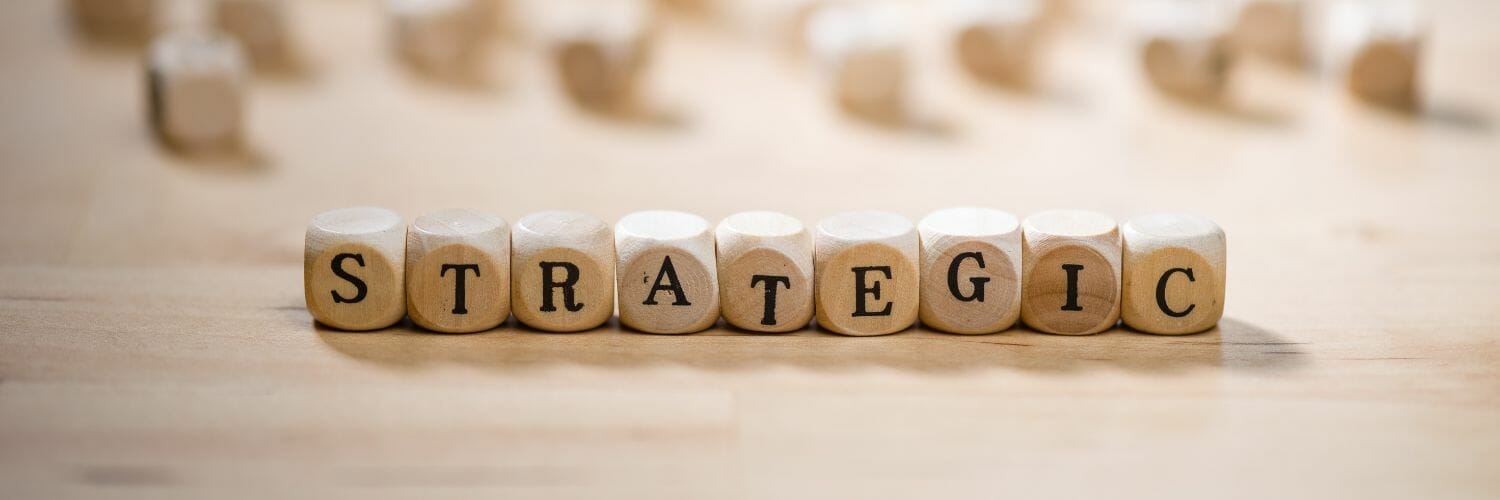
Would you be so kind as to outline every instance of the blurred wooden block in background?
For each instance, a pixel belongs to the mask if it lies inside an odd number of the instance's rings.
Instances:
[[[197,151],[231,149],[240,144],[245,111],[246,77],[247,67],[239,42],[223,34],[200,32],[172,32],[158,36],[151,46],[146,68],[149,118],[155,132],[164,143],[180,149]]]
[[[1114,220],[1107,215],[1081,210],[1058,210],[1039,213],[1027,217],[1023,224],[1023,257],[1021,318],[1028,326],[1046,333],[1077,335],[1098,333],[1114,327],[1119,318],[1121,305],[1121,246],[1118,228]]]
[[[418,70],[443,77],[468,76],[474,72],[479,61],[487,52],[489,38],[486,33],[494,28],[487,22],[484,5],[479,0],[387,0],[386,4],[391,24],[392,43],[401,59]]]
[[[1347,88],[1352,95],[1367,102],[1397,110],[1412,110],[1420,105],[1421,50],[1426,33],[1426,15],[1418,3],[1409,1],[1363,2],[1342,1],[1329,6],[1327,17],[1326,63],[1336,71],[1341,71]]]
[[[578,212],[551,211],[531,214],[518,220],[513,229],[512,248],[512,307],[517,320],[530,327],[551,332],[574,332],[594,328],[603,324],[613,315],[615,304],[615,259],[614,238],[611,228],[596,216]]]
[[[950,15],[954,24],[956,56],[962,67],[975,76],[987,82],[1016,87],[1026,87],[1032,82],[1034,61],[1046,19],[1044,0],[958,0],[952,2]]]
[[[407,312],[413,323],[429,330],[448,333],[467,333],[491,329],[503,323],[510,314],[511,254],[510,230],[505,220],[493,215],[469,209],[447,209],[420,216],[411,223],[406,235],[406,278]]]
[[[787,332],[804,328],[813,317],[813,243],[800,220],[777,212],[743,212],[726,217],[716,229],[718,273],[723,317],[730,325],[747,330],[761,332]]]
[[[397,213],[383,208],[356,207],[333,210],[316,215],[308,225],[305,238],[304,265],[304,290],[307,309],[317,322],[333,328],[358,331],[384,328],[399,322],[406,312],[404,271],[406,242],[404,222]]]
[[[67,5],[75,29],[92,39],[106,42],[121,43],[143,43],[150,39],[158,27],[160,17],[158,0],[70,0]]]
[[[624,216],[616,225],[615,238],[619,311],[621,324],[648,333],[675,334],[698,332],[712,326],[719,318],[720,308],[714,234],[707,221],[696,215],[671,211],[641,211]]]
[[[649,4],[638,1],[587,4],[589,8],[568,10],[555,13],[559,17],[553,25],[549,36],[559,82],[567,96],[580,106],[596,111],[613,112],[625,111],[638,105],[641,82],[650,58],[654,13]]]
[[[287,4],[282,0],[215,0],[213,7],[213,19],[218,28],[239,40],[255,66],[262,69],[286,67],[292,63],[292,41],[287,16]]]
[[[816,317],[821,328],[837,333],[858,336],[881,335],[899,332],[913,325],[918,317],[920,284],[918,235],[910,221],[899,215],[875,210],[836,214],[819,222],[815,239]]]
[[[1132,13],[1133,21],[1142,41],[1142,66],[1149,81],[1162,93],[1188,101],[1207,102],[1218,100],[1226,93],[1235,61],[1229,34],[1226,14],[1219,3],[1184,2],[1179,0],[1138,3]]]
[[[1164,213],[1141,216],[1127,221],[1121,228],[1123,247],[1122,271],[1123,275],[1121,315],[1126,325],[1139,331],[1160,334],[1184,334],[1201,332],[1213,327],[1223,315],[1226,271],[1226,242],[1224,233],[1213,221],[1192,215]]]
[[[924,325],[951,333],[970,334],[994,333],[1009,328],[1019,318],[1021,293],[1021,234],[1019,221],[1015,216],[1002,211],[984,208],[952,208],[933,212],[918,223],[921,245],[921,274],[920,319]]]
[[[899,13],[890,8],[864,4],[828,4],[815,8],[807,22],[805,39],[812,57],[825,74],[831,95],[844,110],[860,117],[880,122],[903,122],[907,114],[907,68],[905,43],[903,39]]]
[[[1258,56],[1293,66],[1303,65],[1307,56],[1307,5],[1303,0],[1249,0],[1241,5],[1231,32],[1231,39],[1234,49],[1240,53]]]

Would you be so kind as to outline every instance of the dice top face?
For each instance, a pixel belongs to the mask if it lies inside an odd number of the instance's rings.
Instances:
[[[806,326],[813,316],[813,246],[811,238],[800,221],[790,216],[773,212],[743,212],[726,217],[717,227],[718,271],[723,316],[728,323],[742,329],[761,332],[784,332],[796,330]]]
[[[1213,327],[1222,316],[1224,306],[1226,250],[1226,241],[1223,231],[1209,219],[1183,214],[1154,214],[1135,218],[1127,222],[1121,229],[1124,250],[1122,319],[1132,328],[1144,332],[1162,334],[1183,334],[1200,332]]]
[[[643,332],[669,334],[697,332],[712,326],[719,316],[720,306],[714,237],[706,220],[692,214],[668,211],[644,211],[627,215],[617,223],[615,233],[617,256],[617,289],[621,323]]]
[[[400,216],[390,210],[368,207],[358,207],[330,211],[314,216],[307,229],[304,259],[304,290],[308,310],[318,322],[330,327],[347,330],[373,330],[387,327],[399,321],[406,311],[404,272],[405,248],[405,226]]]
[[[993,333],[1006,329],[1018,319],[1021,294],[1020,259],[1021,255],[1021,234],[1019,220],[1009,213],[985,208],[951,208],[932,213],[918,224],[922,250],[920,319],[927,326],[952,333],[973,334]]]
[[[147,69],[150,114],[152,123],[160,137],[173,146],[192,148],[225,146],[237,141],[243,117],[244,80],[246,72],[243,51],[235,40],[219,34],[192,32],[176,32],[160,36],[152,45]]]
[[[527,215],[517,222],[513,231],[512,280],[513,311],[518,320],[531,327],[546,331],[571,332],[594,328],[605,323],[615,311],[615,251],[612,229],[601,220],[591,215],[577,212],[551,211]]]
[[[1093,212],[1073,210],[1038,213],[1027,218],[1023,224],[1023,285],[1021,315],[1026,324],[1042,332],[1060,334],[1091,334],[1106,330],[1116,325],[1120,312],[1121,269],[1121,246],[1118,228],[1111,217]]]
[[[408,314],[418,326],[437,332],[462,333],[486,330],[505,322],[510,310],[510,230],[504,219],[474,210],[450,209],[428,214],[415,219],[407,233],[406,285]]]
[[[920,280],[918,264],[919,249],[917,233],[911,223],[899,215],[884,212],[867,211],[843,213],[826,218],[818,224],[815,245],[816,318],[823,329],[846,335],[885,335],[906,329],[914,323],[918,315]]]

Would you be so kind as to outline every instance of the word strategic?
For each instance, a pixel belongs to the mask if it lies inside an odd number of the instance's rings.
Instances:
[[[798,219],[775,212],[745,212],[729,216],[713,228],[703,217],[672,211],[642,211],[625,216],[613,228],[594,216],[573,212],[543,212],[524,216],[512,227],[498,216],[458,208],[423,215],[407,225],[396,212],[360,206],[315,215],[306,231],[304,285],[307,308],[318,323],[348,331],[386,328],[408,316],[415,325],[437,332],[477,332],[497,327],[513,314],[523,324],[543,331],[568,332],[598,328],[617,311],[622,325],[647,333],[684,334],[711,328],[721,317],[731,326],[754,332],[786,332],[805,328],[814,318],[823,330],[854,336],[893,334],[920,322],[932,328],[963,335],[1002,332],[1020,321],[1046,334],[1095,334],[1123,322],[1138,332],[1185,335],[1211,329],[1223,315],[1227,243],[1220,227],[1205,218],[1179,214],[1152,214],[1131,219],[1121,227],[1104,214],[1074,210],[1042,212],[1021,221],[1006,212],[981,208],[952,208],[931,213],[914,226],[900,215],[873,211],[842,213],[819,221],[811,236]]]

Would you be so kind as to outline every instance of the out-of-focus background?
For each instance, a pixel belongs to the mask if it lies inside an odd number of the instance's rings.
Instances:
[[[434,488],[541,496],[952,496],[1037,495],[1492,497],[1500,492],[1500,200],[1500,86],[1500,4],[1481,1],[1386,2],[994,1],[892,3],[698,0],[635,2],[306,0],[220,17],[214,2],[18,0],[0,4],[0,491],[10,498],[130,493],[154,497],[304,491],[359,494]],[[304,226],[315,212],[350,205],[388,206],[408,217],[451,206],[489,210],[510,220],[540,209],[586,210],[612,222],[630,211],[667,207],[717,219],[752,208],[783,211],[810,223],[841,210],[880,208],[916,219],[937,208],[978,204],[1023,215],[1051,208],[1091,208],[1122,219],[1159,210],[1205,214],[1224,227],[1230,244],[1226,317],[1215,331],[1176,339],[1116,330],[1083,338],[1048,336],[1021,327],[990,337],[951,336],[920,328],[882,338],[842,338],[812,328],[779,337],[715,330],[683,337],[646,336],[611,326],[577,335],[547,335],[511,325],[477,335],[434,335],[406,326],[360,335],[317,328],[302,305],[300,266]],[[172,34],[211,31],[236,22],[280,34],[271,63],[243,39],[232,49]],[[1273,9],[1246,22],[1245,8]]]

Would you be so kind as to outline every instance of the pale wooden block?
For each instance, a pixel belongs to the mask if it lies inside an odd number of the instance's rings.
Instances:
[[[1040,213],[1027,217],[1023,223],[1023,257],[1021,319],[1029,326],[1042,332],[1058,334],[1093,334],[1112,328],[1119,319],[1121,304],[1121,245],[1118,227],[1113,219],[1103,214],[1079,210],[1059,210]]]
[[[404,61],[419,69],[437,74],[451,75],[466,72],[486,53],[487,33],[483,5],[475,0],[387,0],[386,3],[392,26],[393,43],[398,54]]]
[[[319,214],[312,219],[306,231],[304,261],[304,287],[307,309],[318,322],[330,327],[347,330],[372,330],[388,327],[401,320],[406,311],[405,300],[405,225],[398,213],[382,208],[357,207],[332,210]]]
[[[1165,213],[1136,217],[1126,222],[1121,229],[1123,244],[1123,275],[1121,317],[1127,326],[1143,332],[1159,334],[1186,334],[1200,332],[1214,327],[1223,315],[1226,277],[1226,242],[1224,233],[1212,220],[1192,215]]]
[[[448,333],[467,333],[491,329],[503,323],[510,314],[511,259],[510,228],[502,218],[487,213],[465,209],[447,209],[420,216],[411,223],[406,236],[406,276],[407,314],[415,324],[429,330]]]
[[[291,48],[290,31],[286,17],[286,3],[281,0],[216,0],[213,6],[214,21],[220,30],[233,36],[242,44],[253,63],[258,67],[274,67],[288,65]]]
[[[1226,94],[1236,58],[1230,42],[1227,11],[1217,2],[1160,1],[1139,5],[1133,13],[1142,41],[1142,64],[1149,81],[1159,90],[1168,95],[1187,100],[1205,102],[1219,99]]]
[[[1306,28],[1306,2],[1302,0],[1248,0],[1241,4],[1230,37],[1235,50],[1292,65],[1302,65],[1307,57]]]
[[[613,232],[609,226],[597,217],[579,212],[551,211],[531,214],[521,218],[514,226],[512,242],[512,303],[516,319],[530,327],[551,332],[573,332],[591,329],[602,325],[613,315],[615,306],[615,252]]]
[[[817,8],[808,20],[805,39],[813,57],[826,75],[832,96],[844,110],[859,116],[886,121],[900,121],[907,112],[907,83],[906,50],[898,13],[892,9],[869,5],[830,4]]]
[[[812,239],[798,219],[781,213],[758,211],[738,213],[725,218],[716,228],[718,274],[723,317],[729,324],[747,330],[761,332],[786,332],[801,329],[809,323],[814,314],[813,285],[814,275]]]
[[[621,1],[606,3],[590,3],[585,10],[575,10],[559,14],[560,20],[553,24],[550,34],[553,56],[559,82],[565,92],[575,103],[588,108],[609,111],[626,109],[637,105],[652,42],[652,11],[649,4],[638,1]]]
[[[950,15],[955,34],[955,53],[960,64],[973,75],[988,82],[1024,87],[1031,82],[1034,56],[1038,50],[1041,32],[1046,19],[1046,8],[1042,0],[958,0],[952,3]]]
[[[166,144],[183,149],[213,149],[233,147],[240,143],[246,90],[246,63],[239,42],[223,34],[185,31],[163,34],[153,42],[147,62],[148,106],[151,124],[157,134]]]
[[[621,324],[648,333],[676,334],[697,332],[712,326],[720,315],[720,297],[718,287],[714,236],[707,221],[696,215],[671,211],[642,211],[627,215],[616,224],[615,235],[619,313]]]
[[[1020,312],[1021,288],[1021,233],[1019,220],[1013,215],[1002,211],[983,208],[952,208],[933,212],[918,223],[921,245],[921,269],[920,318],[924,325],[951,333],[968,334],[994,333],[1008,328],[1016,322]]]
[[[1346,1],[1333,4],[1328,10],[1324,60],[1327,65],[1342,71],[1346,88],[1354,96],[1367,102],[1396,109],[1411,109],[1420,105],[1420,85],[1421,51],[1427,31],[1425,13],[1417,3],[1404,1],[1354,2]]]
[[[158,0],[69,0],[68,5],[74,26],[87,36],[106,41],[127,42],[142,42],[149,39],[158,27],[160,16]]]
[[[918,235],[910,221],[900,215],[876,211],[858,211],[831,216],[819,222],[815,239],[815,261],[816,315],[819,327],[840,334],[858,336],[883,335],[899,332],[913,325],[918,317],[920,284]]]

